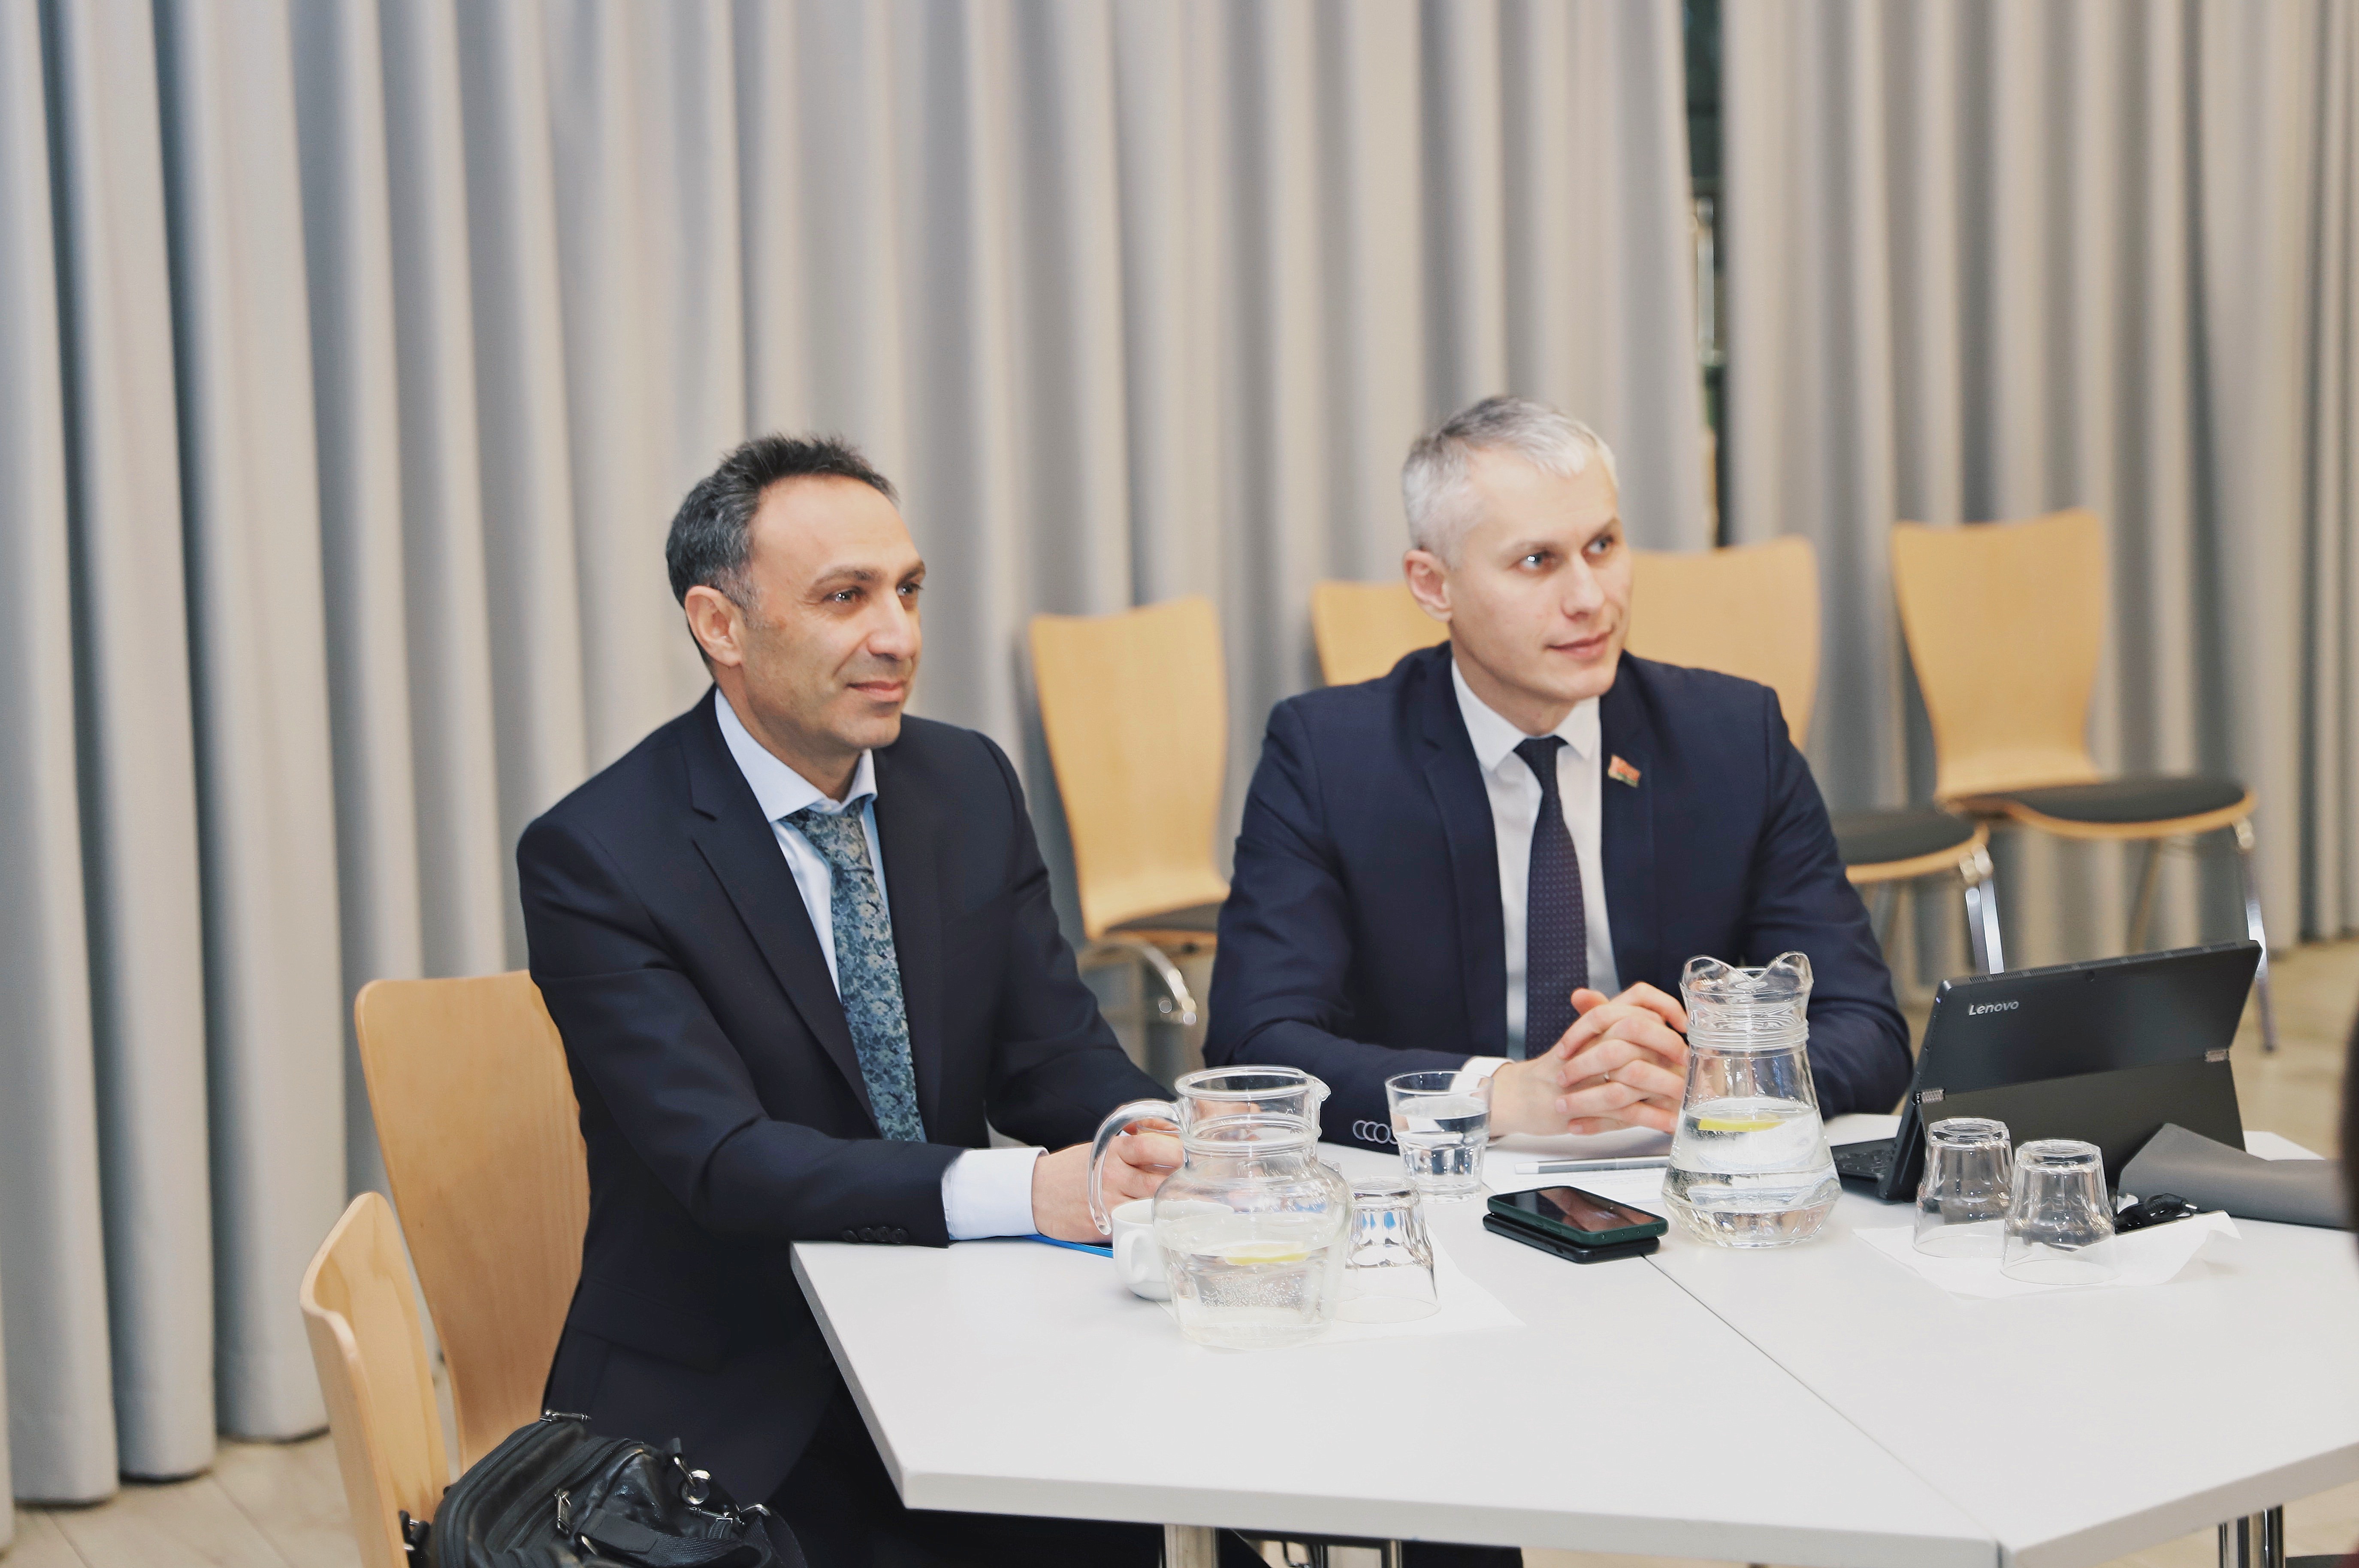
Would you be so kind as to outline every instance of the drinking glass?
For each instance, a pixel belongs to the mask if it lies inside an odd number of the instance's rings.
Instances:
[[[2117,1274],[2116,1246],[2101,1152],[2090,1142],[2065,1140],[2045,1140],[2026,1143],[2017,1152],[2010,1205],[2006,1221],[2002,1271],[2008,1277],[2038,1283],[2082,1285],[2103,1283]]]
[[[1926,1168],[1917,1196],[1914,1243],[1917,1251],[1949,1258],[2000,1258],[2004,1249],[2004,1223],[2009,1207],[2013,1176],[2009,1130],[2002,1121],[1979,1118],[1954,1118],[1933,1122],[1926,1128]]]
[[[1406,1322],[1429,1316],[1439,1311],[1432,1250],[1416,1186],[1404,1173],[1357,1181],[1352,1188],[1352,1215],[1341,1302],[1336,1314],[1339,1320],[1371,1323]]]
[[[1393,1135],[1408,1175],[1427,1202],[1453,1202],[1474,1196],[1481,1184],[1492,1090],[1491,1079],[1454,1071],[1431,1071],[1398,1075],[1386,1080]]]

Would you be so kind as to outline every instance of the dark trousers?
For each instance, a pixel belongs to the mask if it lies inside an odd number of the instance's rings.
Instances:
[[[791,1530],[810,1568],[1006,1568],[1086,1564],[1091,1568],[1158,1568],[1163,1536],[1159,1526],[910,1509],[903,1507],[850,1395],[841,1390],[832,1399],[801,1459],[768,1503]],[[1516,1549],[1409,1542],[1404,1553],[1408,1568],[1519,1568],[1522,1554]],[[1260,1563],[1237,1538],[1223,1531],[1221,1541],[1222,1568]]]
[[[908,1509],[903,1506],[849,1393],[839,1390],[827,1407],[802,1456],[768,1504],[790,1527],[810,1568],[1014,1568],[1070,1563],[1102,1568],[1157,1568],[1163,1541],[1158,1526]]]

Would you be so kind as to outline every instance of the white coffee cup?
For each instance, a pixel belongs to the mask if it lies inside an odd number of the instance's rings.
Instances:
[[[1163,1251],[1157,1240],[1153,1229],[1154,1199],[1146,1197],[1123,1204],[1111,1211],[1113,1257],[1117,1273],[1125,1286],[1136,1295],[1150,1301],[1166,1301],[1169,1296]]]

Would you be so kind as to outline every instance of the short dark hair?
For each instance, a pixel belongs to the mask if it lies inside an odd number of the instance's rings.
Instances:
[[[714,470],[691,488],[671,522],[664,551],[672,591],[682,604],[690,587],[711,586],[744,608],[750,598],[746,571],[750,557],[750,526],[768,486],[785,480],[810,477],[842,478],[865,484],[897,504],[896,487],[849,440],[834,436],[791,437],[773,433],[748,440],[727,454]]]

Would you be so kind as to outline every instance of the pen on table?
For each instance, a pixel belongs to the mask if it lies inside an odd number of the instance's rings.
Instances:
[[[1629,1170],[1668,1169],[1668,1155],[1586,1159],[1540,1159],[1518,1161],[1516,1168],[1518,1174],[1542,1174],[1572,1173]]]

